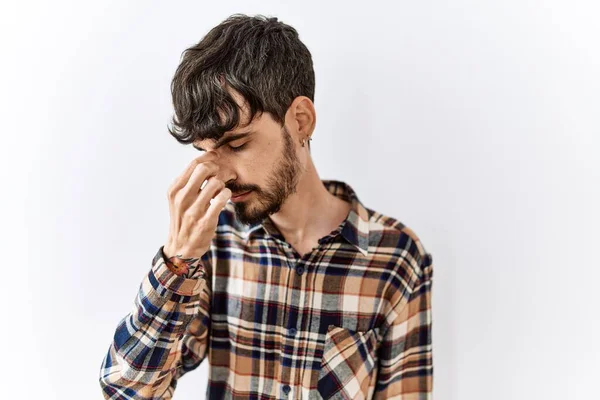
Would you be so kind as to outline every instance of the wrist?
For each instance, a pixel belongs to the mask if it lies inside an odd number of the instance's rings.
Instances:
[[[171,271],[175,274],[179,276],[191,277],[201,265],[201,261],[200,258],[186,258],[181,255],[183,254],[177,254],[176,252],[172,252],[165,247],[163,247],[162,251],[166,266]]]

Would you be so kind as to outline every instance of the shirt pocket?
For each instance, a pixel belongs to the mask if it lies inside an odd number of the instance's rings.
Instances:
[[[374,328],[364,332],[360,331],[354,331],[334,325],[329,325],[324,344],[324,348],[318,378],[317,388],[320,395],[325,399],[369,399],[370,391],[374,388],[377,371],[377,351],[379,340],[379,328]]]

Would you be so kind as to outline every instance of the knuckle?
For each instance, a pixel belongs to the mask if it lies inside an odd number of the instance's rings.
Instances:
[[[202,174],[208,172],[208,168],[205,163],[199,163],[195,168],[195,172]]]
[[[183,203],[183,197],[181,196],[175,196],[172,200],[173,203],[176,208],[181,208]]]
[[[218,169],[218,165],[212,161],[205,161],[203,164],[207,167],[211,169]]]
[[[184,221],[186,225],[189,225],[193,223],[193,222],[198,219],[191,213],[189,212],[185,212],[182,217],[182,221]]]
[[[167,192],[167,194],[170,196],[175,196],[179,190],[180,189],[179,184],[178,182],[174,182],[168,187]]]
[[[209,178],[208,183],[212,187],[216,189],[223,187],[225,185],[223,181],[218,178],[213,176]]]

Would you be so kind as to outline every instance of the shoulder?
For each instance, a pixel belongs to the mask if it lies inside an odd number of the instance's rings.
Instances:
[[[394,268],[403,275],[407,274],[417,276],[423,275],[422,269],[432,264],[432,256],[415,230],[403,221],[388,215],[383,214],[374,210],[367,208],[369,215],[369,235],[370,247],[374,248],[377,256],[388,256],[392,258]],[[402,272],[397,270],[402,268]]]

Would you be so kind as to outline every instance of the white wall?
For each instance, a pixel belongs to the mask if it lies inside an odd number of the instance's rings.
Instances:
[[[439,400],[522,399],[600,399],[599,225],[600,183],[600,100],[599,3],[591,1],[521,1],[319,2],[260,1],[213,2],[105,1],[6,2],[0,11],[2,143],[1,250],[3,255],[2,398],[37,399],[101,399],[97,375],[118,320],[131,309],[138,285],[168,232],[167,187],[196,153],[177,143],[165,130],[172,112],[169,85],[182,51],[234,12],[271,14],[296,27],[314,57],[317,80],[316,102],[318,121],[312,144],[314,158],[322,178],[342,179],[354,186],[365,205],[399,219],[414,229],[434,256],[434,397]],[[207,363],[181,380],[176,399],[204,399]]]

